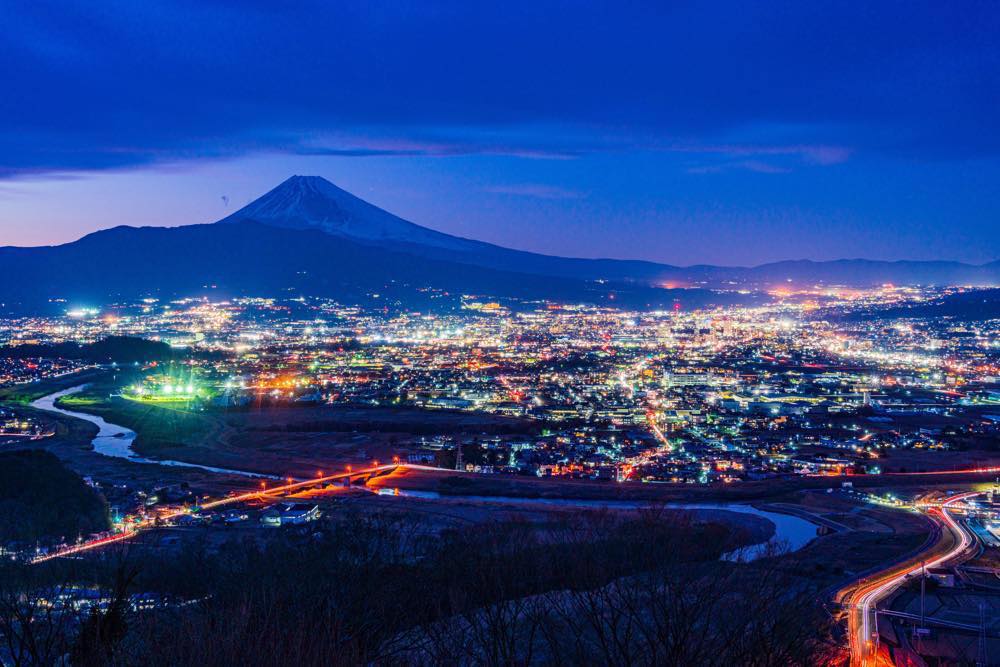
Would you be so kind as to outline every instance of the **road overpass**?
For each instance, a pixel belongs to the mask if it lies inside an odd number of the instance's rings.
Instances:
[[[938,537],[924,550],[841,591],[837,596],[848,609],[848,633],[852,667],[875,667],[877,663],[877,637],[873,630],[876,626],[875,613],[878,604],[885,599],[912,575],[926,568],[937,567],[956,560],[963,560],[977,543],[970,531],[951,516],[950,509],[956,504],[980,493],[969,492],[952,496],[944,501],[939,508],[935,507],[928,509],[928,514],[939,526]]]

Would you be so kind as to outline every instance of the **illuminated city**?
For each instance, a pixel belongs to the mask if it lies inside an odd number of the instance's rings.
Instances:
[[[783,2],[638,5],[526,3],[96,3],[7,5],[0,129],[0,667],[554,666],[945,667],[1000,665],[1000,122],[1000,11],[993,3],[851,5]]]
[[[512,419],[496,436],[459,442],[431,433],[379,443],[370,458],[432,460],[462,444],[478,450],[464,465],[469,472],[708,484],[800,475],[905,473],[907,466],[945,470],[972,441],[988,442],[1000,435],[1000,321],[962,322],[934,319],[879,319],[877,309],[940,298],[941,292],[887,287],[868,290],[828,290],[779,295],[773,303],[759,307],[633,312],[578,305],[518,304],[513,309],[463,296],[451,313],[372,312],[322,299],[245,298],[218,302],[194,298],[162,303],[153,299],[58,317],[18,318],[7,323],[4,343],[12,346],[94,342],[113,335],[143,338],[195,353],[194,358],[121,369],[112,395],[140,404],[200,412],[266,406],[355,405],[457,411]],[[10,370],[10,383],[59,377],[73,368],[73,361],[37,358]],[[343,461],[318,458],[316,464],[362,463],[346,455]]]
[[[510,495],[495,502],[531,505],[532,479],[569,499],[598,490],[612,507],[624,498],[677,501],[697,491],[696,501],[798,495],[797,502],[773,500],[756,507],[797,517],[812,532],[899,530],[889,516],[876,524],[847,522],[839,505],[873,506],[896,512],[938,507],[935,477],[988,481],[1000,468],[991,448],[1000,438],[1000,320],[897,316],[898,311],[961,297],[968,289],[878,287],[772,290],[760,305],[641,311],[458,294],[433,310],[411,311],[400,301],[376,310],[322,298],[144,299],[52,314],[9,318],[0,333],[9,350],[6,387],[50,386],[58,392],[32,391],[32,410],[9,409],[2,431],[11,440],[55,437],[54,408],[84,419],[91,413],[122,420],[127,427],[102,422],[93,450],[106,457],[124,459],[126,470],[102,470],[93,483],[112,506],[112,529],[66,542],[7,543],[4,548],[13,558],[41,563],[199,524],[224,535],[239,526],[262,539],[264,527],[315,522],[370,494],[394,502],[439,504],[421,496],[463,492],[447,471],[464,474],[469,493]],[[954,523],[963,550],[976,538],[992,549],[1000,542],[1000,516],[982,495],[964,527]],[[107,363],[66,351],[128,342],[157,346],[141,360]],[[128,467],[167,460],[173,473],[136,479]],[[847,613],[851,632],[869,634],[858,619]],[[216,473],[191,480],[189,470]],[[441,512],[464,512],[443,501]]]

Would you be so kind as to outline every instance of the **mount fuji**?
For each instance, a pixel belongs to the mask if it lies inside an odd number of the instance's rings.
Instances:
[[[359,198],[319,176],[293,176],[258,199],[224,219],[219,223],[252,222],[270,226],[302,230],[318,230],[335,237],[421,257],[528,274],[584,280],[609,280],[651,285],[671,284],[693,287],[730,287],[735,283],[743,287],[760,288],[791,282],[802,285],[831,284],[870,286],[884,283],[993,286],[1000,285],[1000,261],[977,266],[947,261],[882,261],[851,259],[820,262],[799,260],[777,262],[750,268],[701,265],[683,267],[637,260],[564,258],[517,250],[442,233],[407,221]]]
[[[515,260],[524,255],[545,262],[546,258],[443,234],[403,220],[357,198],[318,177],[293,177],[251,204],[217,223],[166,228],[121,226],[93,233],[68,244],[32,248],[0,247],[0,309],[16,312],[52,311],[75,305],[102,305],[149,297],[213,296],[220,298],[245,295],[326,297],[345,302],[421,308],[454,303],[457,295],[469,295],[654,307],[672,307],[677,295],[642,283],[619,281],[610,283],[552,274],[542,279],[534,272],[521,270]],[[685,307],[711,300],[732,303],[734,296],[716,295],[707,290],[690,290],[684,294]],[[506,252],[513,258],[505,268]]]
[[[862,260],[780,262],[752,268],[701,266],[681,267],[631,260],[561,258],[512,249],[447,234],[411,223],[360,199],[320,177],[294,176],[253,202],[217,223],[166,228],[121,226],[93,233],[64,245],[26,248],[0,247],[0,307],[10,311],[35,311],[66,307],[58,304],[98,305],[144,297],[267,295],[318,296],[359,303],[388,297],[401,307],[429,303],[441,296],[478,295],[649,308],[671,307],[679,300],[685,308],[747,301],[746,292],[787,283],[866,286],[885,284],[1000,285],[1000,262],[976,266],[952,262],[885,262]],[[663,289],[668,282],[688,289]]]
[[[223,224],[249,221],[276,227],[304,230],[309,229],[319,230],[332,235],[373,244],[396,244],[425,245],[460,251],[470,250],[485,244],[452,236],[423,227],[402,219],[359,198],[319,176],[292,176],[278,186],[231,215],[219,221]]]
[[[275,227],[303,230],[318,230],[336,237],[428,258],[459,262],[482,267],[536,274],[590,280],[596,279],[654,281],[659,277],[669,277],[682,269],[671,266],[642,261],[564,258],[511,249],[480,241],[454,236],[412,223],[367,202],[340,188],[324,178],[316,176],[292,176],[275,188],[218,223],[253,222]]]

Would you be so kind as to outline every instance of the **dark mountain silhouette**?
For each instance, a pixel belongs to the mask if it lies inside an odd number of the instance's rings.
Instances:
[[[161,341],[154,341],[136,337],[120,336],[108,336],[92,343],[84,344],[68,341],[56,344],[24,344],[0,347],[0,358],[24,359],[41,358],[54,358],[87,360],[99,363],[116,362],[123,363],[170,360],[179,355],[170,345]]]
[[[885,284],[1000,285],[1000,262],[979,266],[943,261],[924,262],[910,261],[887,262],[858,259],[817,262],[805,260],[776,262],[751,268],[698,265],[685,267],[634,260],[564,258],[516,250],[446,234],[411,223],[366,202],[320,177],[310,176],[293,176],[269,192],[220,222],[227,223],[250,221],[276,227],[319,230],[338,237],[419,256],[517,272],[591,280],[635,281],[650,284],[673,283],[682,286],[723,286],[732,282],[753,286],[772,286],[777,283],[871,285]]]
[[[912,304],[857,314],[851,319],[934,318],[949,317],[964,321],[979,321],[1000,318],[1000,289],[976,289],[948,295],[930,303]]]
[[[167,228],[122,226],[92,234],[66,245],[31,248],[0,247],[0,300],[8,310],[36,310],[58,298],[62,309],[67,304],[101,304],[150,296],[162,298],[208,294],[219,295],[323,296],[351,302],[404,300],[411,303],[427,303],[444,292],[462,294],[623,304],[636,306],[671,307],[678,296],[687,308],[712,300],[729,303],[733,298],[699,289],[674,292],[633,284],[610,284],[564,278],[549,278],[421,257],[348,240],[315,230],[285,229],[249,222],[222,225],[214,224]]]
[[[745,281],[760,284],[774,284],[790,280],[797,284],[816,283],[864,286],[888,284],[905,285],[960,285],[993,286],[1000,285],[1000,262],[977,265],[948,261],[878,261],[862,259],[845,259],[822,262],[805,260],[776,262],[742,270],[742,276]]]
[[[747,299],[734,293],[725,295],[702,288],[755,288],[789,284],[838,284],[862,286],[883,284],[1000,285],[1000,262],[979,266],[950,262],[887,262],[860,260],[778,262],[753,268],[704,266],[679,267],[642,261],[562,258],[520,251],[449,235],[410,223],[351,195],[322,178],[295,176],[217,224],[164,228],[122,226],[98,232],[64,245],[30,248],[0,247],[0,301],[9,310],[32,310],[51,303],[100,304],[146,296],[171,297],[204,294],[225,295],[324,296],[346,301],[401,300],[411,305],[433,302],[445,293],[614,304],[643,307],[671,307],[678,298],[685,307]],[[675,291],[660,288],[668,284],[698,288]]]
[[[510,249],[492,244],[450,235],[408,222],[353,195],[323,178],[314,176],[293,176],[261,197],[224,219],[220,223],[252,222],[284,228],[320,230],[334,236],[382,248],[434,259],[439,259],[516,272],[584,279],[635,280],[653,283],[659,275],[678,269],[672,266],[643,261],[563,258]]]

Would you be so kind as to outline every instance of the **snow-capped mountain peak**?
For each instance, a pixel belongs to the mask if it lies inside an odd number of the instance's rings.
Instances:
[[[296,176],[291,177],[270,191],[220,222],[252,221],[273,226],[300,229],[317,229],[333,235],[368,242],[392,242],[433,246],[458,250],[466,249],[475,242],[441,233],[406,221],[357,197],[319,176]]]

